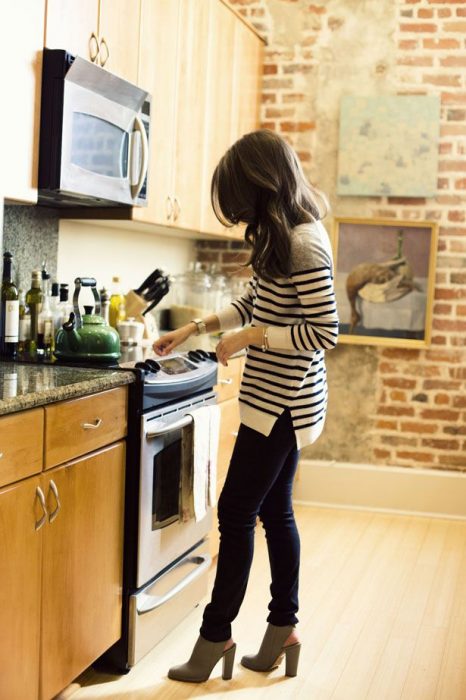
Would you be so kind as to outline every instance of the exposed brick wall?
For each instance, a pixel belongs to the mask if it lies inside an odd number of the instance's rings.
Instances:
[[[354,50],[349,53],[346,66],[336,64],[339,49],[348,39],[348,29],[358,8],[355,3],[342,0],[230,0],[268,39],[265,57],[261,118],[263,126],[280,132],[298,152],[308,177],[329,194],[333,215],[439,221],[439,240],[431,349],[411,350],[376,347],[377,362],[374,374],[375,407],[366,434],[359,437],[370,445],[370,459],[373,463],[466,470],[466,1],[458,0],[369,0],[361,22],[360,35],[385,32],[387,45],[380,48],[380,41],[354,37]],[[337,127],[339,95],[350,92],[354,94],[440,94],[441,100],[438,195],[433,199],[393,197],[351,198],[337,197],[335,190],[338,137]],[[221,262],[229,272],[234,270],[234,254],[243,262],[239,243],[199,242],[199,259]],[[333,102],[324,114],[319,100],[324,99]],[[331,217],[325,223],[330,229]]]

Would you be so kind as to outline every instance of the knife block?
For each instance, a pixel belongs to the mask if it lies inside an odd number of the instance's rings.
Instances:
[[[157,324],[153,315],[149,313],[143,317],[142,312],[147,308],[148,304],[144,299],[132,290],[130,290],[125,298],[126,318],[132,318],[143,323],[144,325],[144,339],[147,339],[153,342],[159,338],[159,334]]]

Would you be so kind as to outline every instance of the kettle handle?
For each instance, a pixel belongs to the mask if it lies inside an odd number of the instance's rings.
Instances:
[[[101,308],[101,303],[100,296],[96,288],[97,284],[95,278],[76,277],[75,282],[75,288],[73,298],[73,304],[76,324],[76,328],[82,327],[82,321],[78,301],[81,287],[90,287],[92,291],[95,302],[95,314],[100,316]]]

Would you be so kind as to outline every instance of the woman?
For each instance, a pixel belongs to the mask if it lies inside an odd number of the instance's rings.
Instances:
[[[212,203],[218,219],[227,225],[247,224],[245,238],[251,249],[250,262],[253,273],[244,295],[225,309],[202,320],[198,319],[161,337],[153,346],[158,355],[165,355],[193,334],[228,330],[249,324],[247,328],[223,337],[215,349],[219,361],[225,366],[230,356],[246,348],[247,357],[239,395],[241,423],[218,508],[220,544],[215,582],[210,603],[206,606],[198,640],[188,662],[168,670],[170,679],[195,682],[206,681],[218,660],[223,657],[223,679],[231,679],[236,646],[231,637],[231,624],[237,615],[245,593],[253,554],[255,522],[258,515],[265,529],[272,576],[268,624],[258,655],[243,656],[241,664],[255,671],[268,671],[285,655],[287,676],[295,676],[301,644],[294,628],[297,622],[300,543],[292,506],[292,486],[300,449],[318,439],[324,425],[327,401],[327,388],[324,352],[336,346],[338,331],[338,320],[333,287],[333,259],[328,237],[320,219],[327,205],[323,196],[307,183],[293,149],[277,134],[264,130],[245,135],[228,150],[218,164],[212,179]]]

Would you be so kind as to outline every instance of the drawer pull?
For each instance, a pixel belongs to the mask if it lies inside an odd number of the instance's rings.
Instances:
[[[43,526],[46,521],[47,517],[47,512],[45,498],[43,491],[40,487],[36,487],[36,496],[39,500],[40,504],[42,508],[43,514],[40,519],[36,521],[35,526],[35,530],[38,531]]]
[[[53,512],[49,513],[49,522],[52,523],[57,516],[61,508],[61,503],[59,497],[58,490],[54,481],[52,479],[49,483],[49,487],[54,495],[56,502],[56,506]]]
[[[82,426],[83,429],[88,430],[93,429],[91,430],[97,429],[100,427],[103,421],[99,418],[97,418],[94,423],[83,423]]]
[[[226,385],[230,385],[233,383],[233,379],[231,378],[227,378],[225,379],[221,379],[219,380],[219,384]]]

